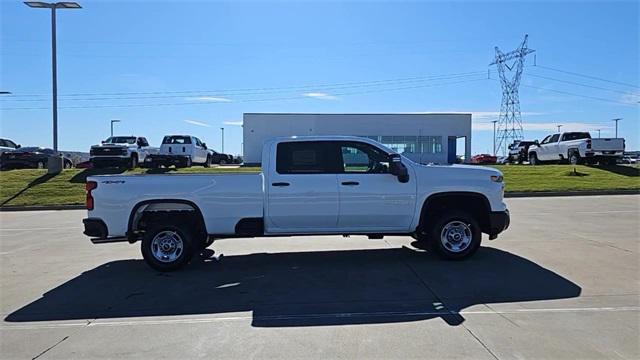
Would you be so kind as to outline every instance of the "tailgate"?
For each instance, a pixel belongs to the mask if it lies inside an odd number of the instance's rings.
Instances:
[[[190,153],[190,149],[188,148],[192,145],[184,144],[162,144],[159,151],[159,154],[164,155],[182,155],[184,154],[189,155]]]
[[[596,139],[591,139],[592,143],[592,150],[597,151],[614,151],[619,152],[624,150],[624,138],[594,138]]]

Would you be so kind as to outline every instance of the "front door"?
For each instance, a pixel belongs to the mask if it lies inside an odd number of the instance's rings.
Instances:
[[[338,214],[338,196],[337,175],[331,160],[332,156],[329,150],[331,142],[315,141],[294,141],[278,143],[276,150],[275,164],[271,166],[268,181],[265,185],[267,193],[267,212],[266,217],[268,231],[274,233],[282,232],[287,233],[313,233],[332,232],[336,230]]]
[[[338,175],[337,180],[340,195],[339,204],[338,229],[358,232],[365,231],[407,231],[412,223],[415,209],[416,195],[416,183],[415,176],[410,175],[410,180],[406,183],[399,182],[397,177],[389,173],[389,155],[380,149],[368,143],[353,141],[335,142],[339,149],[339,153],[342,158],[342,167]]]

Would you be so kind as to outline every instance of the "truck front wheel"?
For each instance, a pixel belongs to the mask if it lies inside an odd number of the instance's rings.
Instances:
[[[428,231],[430,242],[431,240],[430,248],[434,249],[440,257],[449,260],[461,260],[469,257],[475,253],[480,246],[481,240],[481,231],[478,222],[470,215],[461,211],[451,211],[445,213],[436,220]]]
[[[138,158],[137,154],[133,153],[129,161],[129,168],[131,169],[135,169],[138,165]]]
[[[193,239],[189,231],[185,230],[178,226],[170,225],[162,225],[153,227],[146,231],[141,246],[141,251],[144,259],[149,266],[156,270],[164,272],[173,271],[185,266],[191,259],[194,253]]]

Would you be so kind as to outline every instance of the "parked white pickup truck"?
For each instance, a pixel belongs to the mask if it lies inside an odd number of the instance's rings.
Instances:
[[[94,167],[117,166],[126,166],[130,168],[135,168],[140,163],[144,161],[147,155],[157,153],[158,149],[150,146],[146,138],[133,136],[112,136],[101,142],[101,144],[92,146],[90,150],[90,160]]]
[[[153,168],[161,166],[191,167],[194,164],[200,164],[206,167],[210,166],[212,162],[212,156],[205,143],[196,137],[188,135],[168,135],[164,137],[158,153],[147,156],[144,163],[145,166]]]
[[[386,235],[409,235],[424,243],[446,259],[462,259],[470,256],[480,247],[481,233],[487,233],[492,240],[509,225],[509,213],[503,199],[503,175],[495,169],[476,166],[452,165],[420,165],[370,139],[338,136],[276,138],[266,142],[263,149],[261,173],[212,174],[111,175],[89,177],[86,185],[88,218],[84,219],[84,232],[95,243],[142,240],[141,249],[144,259],[153,268],[162,271],[174,270],[188,263],[192,256],[220,238],[333,234],[359,234],[379,239]]]
[[[593,164],[597,162],[603,164],[615,164],[618,159],[622,158],[625,147],[625,142],[623,138],[602,138],[592,139],[588,132],[566,132],[549,135],[540,142],[530,146],[528,152],[530,165],[537,165],[543,162],[551,161],[558,162],[566,161],[573,165],[581,163]]]

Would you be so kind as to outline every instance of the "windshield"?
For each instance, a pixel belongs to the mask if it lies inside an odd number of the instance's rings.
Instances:
[[[117,144],[135,144],[136,142],[136,137],[126,137],[118,136],[116,137],[110,137],[105,140],[104,143]]]

